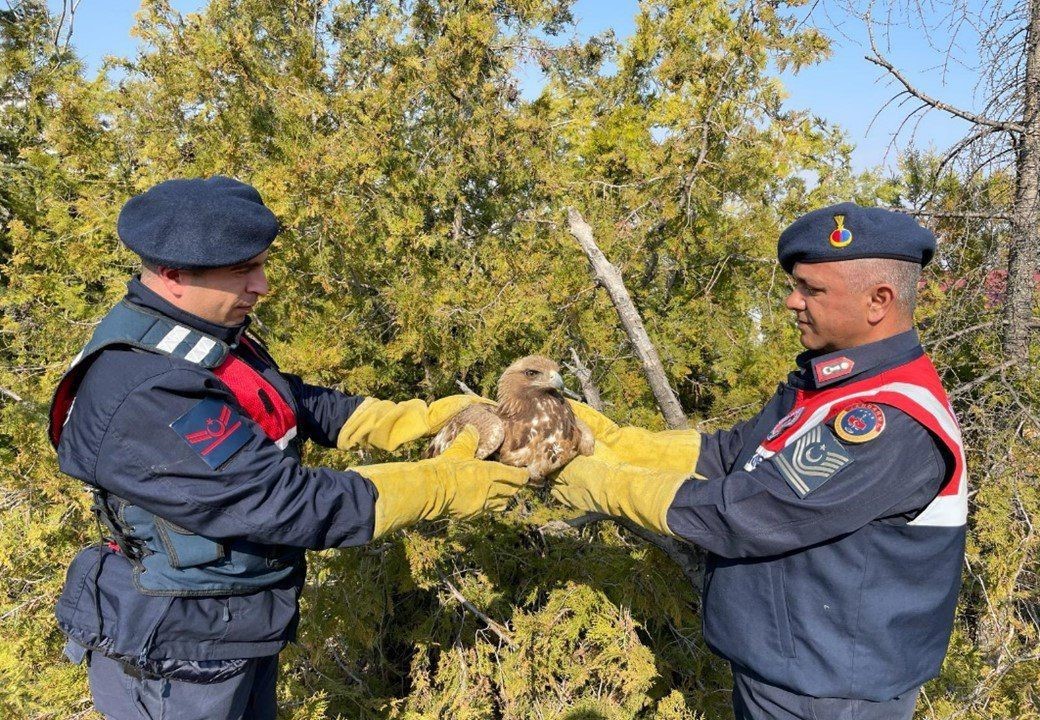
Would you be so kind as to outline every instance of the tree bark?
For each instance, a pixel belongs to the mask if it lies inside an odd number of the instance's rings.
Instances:
[[[1004,309],[1004,345],[1012,359],[1018,362],[1025,362],[1028,354],[1033,298],[1035,289],[1034,274],[1037,262],[1037,246],[1040,239],[1037,227],[1040,220],[1040,0],[1030,0],[1025,49],[1026,53],[1023,114],[1021,121],[1023,131],[1017,139],[1016,166],[1016,194],[1012,214],[1008,253],[1007,294]]]
[[[617,312],[624,330],[642,363],[644,371],[659,407],[669,427],[675,429],[688,427],[688,421],[670,385],[656,349],[649,338],[637,309],[632,301],[618,269],[609,262],[596,243],[591,228],[578,211],[568,207],[568,220],[570,233],[579,243],[591,263],[597,281],[606,289]]]

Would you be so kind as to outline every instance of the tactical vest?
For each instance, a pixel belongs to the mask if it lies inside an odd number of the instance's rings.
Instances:
[[[241,539],[220,542],[194,533],[93,485],[95,515],[108,529],[115,544],[134,565],[134,581],[141,592],[150,595],[179,596],[245,595],[269,587],[292,574],[303,563],[303,549],[260,544]],[[79,386],[92,363],[106,347],[129,347],[179,359],[209,370],[229,388],[243,410],[282,451],[295,455],[296,417],[291,405],[260,373],[234,354],[225,342],[123,299],[104,318],[59,383],[50,409],[49,434],[53,447],[58,448],[62,430],[71,413]],[[273,362],[259,346],[243,336],[240,342],[263,360]]]

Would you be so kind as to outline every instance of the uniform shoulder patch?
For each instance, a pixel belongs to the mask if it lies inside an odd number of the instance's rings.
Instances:
[[[886,422],[884,413],[879,405],[872,403],[859,403],[842,410],[834,419],[834,430],[838,437],[849,443],[864,443],[874,439],[884,430]]]
[[[213,470],[217,468],[239,451],[254,435],[251,429],[243,423],[241,416],[225,402],[212,398],[207,398],[198,402],[187,412],[169,425]]]
[[[800,498],[804,498],[822,485],[844,468],[855,461],[844,449],[826,425],[818,424],[799,438],[792,442],[770,459],[783,477]]]

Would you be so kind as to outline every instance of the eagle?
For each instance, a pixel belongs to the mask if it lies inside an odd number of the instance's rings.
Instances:
[[[432,458],[445,450],[466,425],[474,425],[480,435],[476,456],[481,459],[493,459],[508,465],[526,468],[533,481],[541,481],[550,473],[562,467],[579,454],[592,455],[595,442],[592,432],[575,414],[561,394],[564,386],[558,365],[550,359],[534,354],[515,361],[501,375],[497,388],[497,404],[479,404],[470,406],[453,417],[431,441],[425,454]]]

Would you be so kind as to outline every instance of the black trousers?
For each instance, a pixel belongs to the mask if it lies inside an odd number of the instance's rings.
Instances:
[[[109,720],[276,720],[276,687],[278,656],[250,660],[244,672],[221,682],[203,684],[164,679],[146,679],[127,674],[121,664],[98,653],[91,653],[88,662],[88,677],[95,708]]]
[[[916,688],[888,701],[879,702],[838,698],[818,698],[797,694],[752,678],[734,669],[733,709],[736,720],[911,720],[920,688]]]

